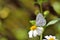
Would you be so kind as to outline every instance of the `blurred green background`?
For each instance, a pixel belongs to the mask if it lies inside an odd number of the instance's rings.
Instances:
[[[39,9],[33,5],[37,3],[37,0],[0,0],[0,40],[35,40],[39,40],[39,37],[37,37],[33,39],[34,38],[30,39],[29,39],[28,34],[29,29],[32,24],[28,21],[32,20],[35,20],[36,14],[35,16],[35,11]],[[60,18],[60,0],[43,0],[42,6],[43,12],[43,13],[46,17],[47,23],[51,20],[55,19],[56,18]],[[59,22],[55,23],[57,24],[51,25],[45,29],[44,34],[43,32],[43,36],[47,35],[55,35],[57,38],[58,39],[60,40],[60,20]],[[49,12],[50,13],[44,14],[44,13],[47,9]],[[39,2],[41,2],[40,0]],[[40,5],[40,4],[39,3],[39,5]],[[43,37],[43,38],[44,38],[45,37]]]

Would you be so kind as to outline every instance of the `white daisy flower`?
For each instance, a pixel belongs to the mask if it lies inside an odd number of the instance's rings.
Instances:
[[[31,29],[28,34],[29,34],[29,38],[32,38],[38,36],[36,35],[40,36],[41,35],[43,31],[43,27],[39,27],[33,26],[29,29]]]
[[[44,37],[48,40],[57,40],[55,36],[49,35],[50,36],[46,36]]]
[[[43,31],[43,27],[42,26],[44,26],[46,24],[46,21],[41,13],[38,14],[36,18],[36,26],[35,25],[30,28],[31,29],[28,34],[29,34],[29,38],[36,37],[38,35],[39,36],[42,34]],[[38,26],[36,27],[36,26]]]

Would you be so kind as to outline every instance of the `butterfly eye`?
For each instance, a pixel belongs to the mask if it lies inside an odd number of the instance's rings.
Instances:
[[[44,26],[46,23],[46,21],[41,13],[39,13],[36,18],[36,26]]]

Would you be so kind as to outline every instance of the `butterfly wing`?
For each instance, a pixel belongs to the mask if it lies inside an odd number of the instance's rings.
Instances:
[[[41,13],[39,13],[36,18],[36,26],[44,26],[46,23],[46,21]]]

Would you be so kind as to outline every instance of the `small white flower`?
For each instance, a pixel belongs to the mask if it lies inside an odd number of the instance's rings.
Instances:
[[[29,29],[31,29],[28,34],[29,34],[29,38],[32,38],[38,36],[36,35],[40,36],[41,35],[43,31],[43,27],[39,27],[33,26]]]
[[[48,40],[57,40],[55,36],[49,35],[50,36],[46,36],[44,37]]]
[[[35,25],[30,28],[31,29],[28,34],[29,34],[29,38],[36,37],[38,35],[39,36],[43,33],[43,27],[42,26],[44,26],[46,24],[46,21],[41,13],[38,14],[36,18],[36,26]],[[36,27],[36,26],[38,26]]]

